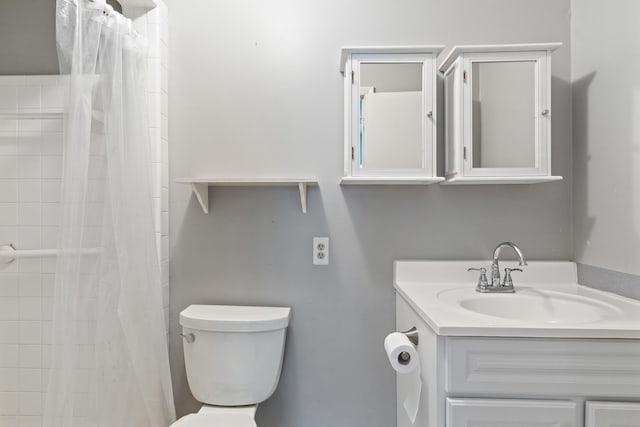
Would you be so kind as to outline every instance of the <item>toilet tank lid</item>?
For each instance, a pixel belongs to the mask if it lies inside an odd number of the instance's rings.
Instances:
[[[183,327],[197,330],[227,332],[255,332],[276,330],[286,328],[289,322],[291,309],[287,307],[236,306],[224,305],[191,305],[180,313],[180,323]]]

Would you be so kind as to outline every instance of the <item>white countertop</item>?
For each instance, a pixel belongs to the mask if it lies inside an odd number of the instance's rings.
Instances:
[[[395,261],[394,266],[394,287],[398,293],[438,335],[451,336],[516,337],[640,339],[640,301],[593,289],[577,284],[576,263],[552,261],[530,261],[528,266],[523,267],[524,273],[513,273],[515,294],[483,294],[475,291],[479,272],[467,272],[467,267],[486,267],[490,276],[490,261]],[[542,309],[538,320],[535,312],[528,320],[517,320],[480,313],[463,308],[459,301],[487,302],[483,299],[492,298],[505,308],[510,304],[518,303],[515,299],[536,298],[541,301],[549,300],[553,306],[553,299],[593,303],[596,308],[604,307],[608,314],[594,321],[575,322],[551,319]],[[517,267],[517,262],[500,262],[500,269]],[[571,313],[556,313],[561,318],[571,318]]]

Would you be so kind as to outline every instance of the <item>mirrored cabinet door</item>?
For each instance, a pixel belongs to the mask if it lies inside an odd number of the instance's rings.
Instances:
[[[439,69],[444,74],[445,86],[445,104],[446,184],[509,183],[532,183],[554,181],[562,178],[551,175],[551,68],[550,55],[560,44],[543,44],[479,46],[467,46],[455,47],[443,60]]]
[[[342,52],[342,69],[345,80],[345,155],[343,184],[425,184],[443,181],[436,174],[436,80],[435,59],[442,47],[396,47],[392,48],[345,48]]]

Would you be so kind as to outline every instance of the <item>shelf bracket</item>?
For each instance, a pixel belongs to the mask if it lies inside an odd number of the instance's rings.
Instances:
[[[307,183],[305,182],[299,182],[298,185],[299,190],[300,194],[300,198],[302,211],[305,215],[307,212]]]
[[[209,213],[209,204],[208,189],[209,187],[208,183],[192,183],[192,189],[193,193],[196,197],[204,213],[207,214]]]

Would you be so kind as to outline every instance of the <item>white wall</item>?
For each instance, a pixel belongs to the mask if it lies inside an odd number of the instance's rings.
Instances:
[[[596,0],[572,0],[572,70],[573,92],[574,172],[575,191],[574,202],[575,258],[577,262],[630,274],[640,274],[640,31],[640,3],[634,0],[620,0],[606,4]]]
[[[403,2],[360,0],[349,1],[247,0],[228,2],[170,0],[170,177],[276,175],[318,176],[321,188],[309,191],[309,214],[302,215],[296,190],[289,188],[231,188],[210,190],[210,215],[203,215],[186,185],[171,184],[171,238],[172,370],[179,413],[198,408],[186,383],[177,313],[191,303],[278,304],[293,307],[282,379],[275,395],[257,409],[259,427],[387,427],[395,425],[395,380],[382,349],[383,337],[395,327],[392,260],[406,258],[458,259],[489,258],[497,242],[515,240],[531,259],[568,259],[572,257],[571,196],[570,12],[568,0],[410,0]],[[339,187],[343,163],[342,76],[339,72],[339,48],[348,45],[446,44],[563,41],[564,45],[553,56],[553,172],[566,178],[562,182],[537,185],[436,187]],[[331,257],[329,267],[311,266],[312,236],[330,236]]]

